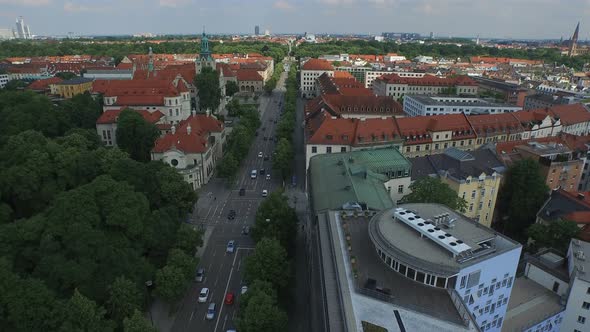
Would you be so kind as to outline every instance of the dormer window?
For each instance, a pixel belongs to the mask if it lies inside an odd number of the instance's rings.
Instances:
[[[342,135],[342,139],[345,141],[348,141],[348,135]]]
[[[333,136],[331,135],[326,135],[326,139],[328,140],[332,140],[333,138]]]

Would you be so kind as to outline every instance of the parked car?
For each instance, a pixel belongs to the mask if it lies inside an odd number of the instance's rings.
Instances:
[[[209,288],[202,288],[199,294],[198,301],[200,303],[204,303],[207,301],[209,294]]]
[[[216,310],[216,305],[213,301],[212,303],[210,303],[207,310],[206,319],[210,320],[214,319]]]
[[[195,281],[198,282],[203,282],[204,278],[205,270],[204,268],[199,268],[197,271],[195,278]]]
[[[226,294],[224,302],[226,305],[230,305],[234,303],[234,293],[230,292]]]
[[[230,240],[232,241],[229,241],[226,248],[226,252],[231,253],[233,253],[235,249],[235,244],[234,240]]]

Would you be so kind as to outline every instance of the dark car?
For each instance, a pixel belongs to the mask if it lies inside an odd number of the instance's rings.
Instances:
[[[265,173],[265,169],[260,169],[259,172],[260,175],[264,175]]]
[[[236,211],[234,210],[230,210],[229,214],[228,215],[228,219],[231,220],[235,219],[236,213]]]
[[[242,234],[244,235],[248,235],[250,231],[250,226],[243,226],[242,230]]]
[[[269,156],[267,155],[264,156],[264,161],[268,161],[269,160]]]
[[[268,137],[266,136],[264,136],[263,140],[266,141],[268,140]]]
[[[245,188],[241,188],[239,191],[239,196],[245,196]]]

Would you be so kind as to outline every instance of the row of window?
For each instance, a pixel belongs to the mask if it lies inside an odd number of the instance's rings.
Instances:
[[[434,146],[434,150],[439,150],[441,146],[439,143],[435,143]],[[421,151],[421,146],[416,144],[415,149],[416,153],[417,152]],[[447,149],[449,147],[449,143],[447,142],[442,145],[443,149]],[[406,148],[406,152],[408,153],[412,152],[411,147],[413,146],[407,146]],[[450,143],[452,147],[456,147],[458,142],[454,141]],[[426,144],[424,150],[425,151],[430,150],[430,144]],[[465,145],[465,141],[461,140],[460,142],[460,146],[464,146]],[[472,140],[468,140],[468,145],[472,145]]]
[[[391,268],[397,272],[412,280],[434,287],[443,288],[455,288],[456,276],[449,278],[441,277],[417,270],[403,264],[397,261],[378,248],[377,251],[381,259]],[[403,185],[401,189],[403,193]]]
[[[502,326],[503,318],[504,317],[497,317],[499,318],[495,318],[492,322],[488,323],[486,322],[488,321],[483,321],[481,325],[481,330],[483,331],[490,330],[490,329],[498,327],[498,328]]]

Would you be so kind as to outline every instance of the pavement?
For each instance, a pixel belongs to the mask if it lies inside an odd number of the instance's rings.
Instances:
[[[204,244],[199,250],[200,261],[198,268],[205,268],[205,280],[201,283],[193,283],[183,298],[177,305],[175,314],[169,315],[167,306],[155,301],[151,309],[154,323],[160,332],[175,331],[224,332],[236,328],[235,323],[240,297],[240,289],[244,284],[242,277],[244,259],[252,253],[255,243],[248,235],[242,235],[242,228],[247,225],[252,226],[255,220],[256,210],[263,200],[262,190],[275,191],[281,187],[281,180],[273,175],[271,156],[276,144],[271,140],[264,140],[265,136],[274,136],[277,124],[272,120],[279,119],[279,103],[284,97],[284,83],[287,76],[284,72],[271,96],[260,96],[261,127],[246,159],[242,163],[234,183],[228,184],[225,180],[213,178],[205,187],[201,188],[196,208],[191,217],[191,222],[195,227],[204,231]],[[198,294],[203,287],[209,288],[210,294],[207,303],[197,303]],[[207,320],[205,316],[209,303],[216,303],[216,312],[213,320]],[[227,305],[223,303],[227,292],[233,292],[236,296],[234,304]],[[249,178],[252,169],[265,169],[265,175],[259,175],[254,179]],[[229,240],[235,240],[236,248],[234,253],[225,252]],[[229,210],[235,210],[237,216],[232,220],[228,220]],[[267,161],[258,157],[259,152],[270,157]],[[239,196],[240,187],[245,189],[245,196]],[[271,180],[266,179],[267,173],[271,173]]]

